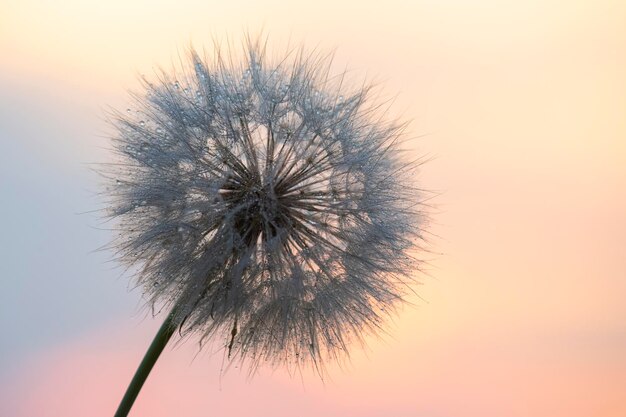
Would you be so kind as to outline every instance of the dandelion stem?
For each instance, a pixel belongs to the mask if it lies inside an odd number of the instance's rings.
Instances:
[[[114,417],[126,417],[150,372],[175,330],[173,323],[173,316],[174,312],[172,311],[165,320],[156,335],[139,366],[125,393],[115,414]]]

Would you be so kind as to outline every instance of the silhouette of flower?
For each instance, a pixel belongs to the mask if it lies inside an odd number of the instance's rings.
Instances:
[[[137,109],[113,115],[118,132],[113,144],[121,162],[108,169],[110,206],[109,216],[117,220],[121,233],[114,244],[122,262],[136,269],[136,281],[152,305],[173,307],[173,322],[183,335],[199,333],[202,341],[221,339],[230,360],[249,361],[253,370],[262,362],[319,365],[342,356],[349,342],[381,327],[382,321],[402,298],[420,263],[412,253],[422,236],[423,217],[420,192],[412,182],[418,163],[404,160],[400,147],[403,125],[384,121],[386,114],[380,105],[369,104],[371,87],[346,88],[345,74],[330,76],[331,58],[296,51],[273,65],[260,45],[249,43],[240,62],[220,51],[210,63],[192,51],[189,65],[173,77],[162,72],[155,83],[144,80],[145,92],[135,95]]]

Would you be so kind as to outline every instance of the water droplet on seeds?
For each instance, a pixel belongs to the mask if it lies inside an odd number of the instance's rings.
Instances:
[[[163,130],[160,128],[156,128],[156,132],[157,134],[161,134]]]
[[[139,125],[143,127],[144,125],[145,127],[145,120],[144,122],[143,120],[139,122]]]
[[[133,111],[129,108],[127,108],[126,111],[127,113],[131,113]]]

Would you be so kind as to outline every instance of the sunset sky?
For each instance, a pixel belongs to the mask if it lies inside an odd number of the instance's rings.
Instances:
[[[194,339],[166,348],[137,401],[131,416],[232,417],[622,417],[626,415],[626,75],[626,2],[621,0],[333,1],[88,1],[2,0],[0,8],[0,220],[0,415],[10,417],[111,417],[131,377],[163,318],[143,311],[140,290],[131,290],[127,275],[111,261],[111,253],[99,250],[112,236],[97,215],[99,183],[90,163],[107,161],[110,129],[103,119],[107,108],[125,108],[141,73],[151,77],[159,67],[170,69],[190,45],[211,51],[214,38],[238,43],[245,32],[268,34],[271,50],[279,54],[288,43],[335,52],[335,67],[379,83],[388,97],[396,97],[390,113],[411,122],[408,133],[415,155],[431,157],[418,178],[422,187],[438,192],[428,231],[433,234],[426,273],[416,272],[418,295],[386,326],[388,334],[368,340],[367,349],[353,344],[349,363],[331,366],[324,382],[311,372],[290,376],[283,370],[264,369],[251,379],[237,367],[223,374],[221,353],[198,352]]]

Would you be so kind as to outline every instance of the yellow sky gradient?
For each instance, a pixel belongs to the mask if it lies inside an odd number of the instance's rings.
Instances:
[[[61,123],[90,125],[94,135],[74,144],[73,151],[58,158],[91,160],[102,155],[104,124],[99,119],[102,106],[125,107],[126,89],[136,87],[139,72],[150,76],[158,65],[169,69],[190,44],[211,49],[213,37],[239,42],[244,31],[267,34],[279,54],[287,43],[325,50],[336,48],[335,66],[381,82],[388,96],[398,95],[391,113],[413,121],[409,130],[417,154],[435,157],[422,169],[421,186],[440,192],[433,211],[431,264],[413,301],[418,307],[405,307],[382,341],[372,340],[366,354],[357,345],[348,371],[332,370],[333,381],[303,393],[298,378],[289,387],[305,399],[325,398],[325,411],[357,416],[451,416],[618,417],[626,414],[626,216],[626,1],[595,1],[337,1],[293,2],[279,1],[63,1],[5,0],[0,6],[0,79],[8,92],[34,96],[47,116]],[[224,396],[253,391],[264,384],[232,376]],[[67,352],[98,350],[87,342],[92,335],[81,335],[67,342]],[[187,367],[175,374],[184,388],[202,379]],[[194,347],[174,352],[170,363],[188,366]],[[160,392],[147,390],[144,401],[159,402]],[[148,345],[150,335],[136,342],[137,356]],[[110,384],[126,384],[132,369]],[[279,378],[269,385],[278,389],[288,381]],[[188,400],[199,407],[211,404],[208,400]],[[152,382],[169,388],[174,382]],[[209,389],[207,398],[221,395]],[[398,414],[383,414],[391,406]],[[123,364],[133,367],[134,356]]]

